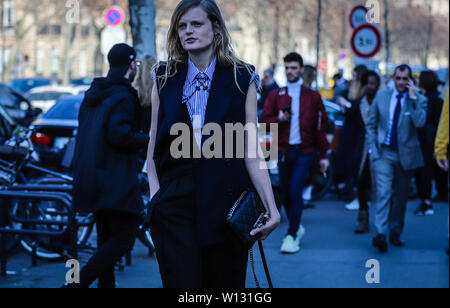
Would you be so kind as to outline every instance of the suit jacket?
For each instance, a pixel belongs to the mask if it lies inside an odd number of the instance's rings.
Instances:
[[[424,161],[418,137],[417,128],[423,127],[426,123],[427,109],[427,98],[417,93],[417,98],[414,100],[408,96],[405,100],[399,119],[398,134],[398,149],[401,165],[404,170],[411,170],[424,166]],[[390,118],[390,102],[394,91],[390,89],[388,90],[380,90],[377,94],[372,104],[369,118],[367,126],[367,135],[366,137],[367,145],[371,154],[370,156],[372,160],[376,160],[380,158],[380,147],[385,141],[389,130]]]

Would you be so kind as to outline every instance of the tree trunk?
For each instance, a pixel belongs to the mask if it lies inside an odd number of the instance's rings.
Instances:
[[[156,9],[154,0],[129,0],[130,22],[131,29],[133,40],[133,44],[139,59],[147,55],[157,58],[156,43],[156,26],[155,21]]]
[[[275,4],[275,24],[274,28],[273,47],[273,52],[272,65],[273,69],[275,69],[278,63],[279,51],[280,31],[280,9],[279,4],[277,1]]]
[[[431,45],[431,41],[433,30],[433,21],[432,6],[432,2],[428,3],[428,14],[429,12],[428,21],[428,25],[426,37],[425,53],[424,56],[423,63],[425,67],[428,67],[428,62],[430,51]]]
[[[321,27],[322,7],[322,0],[318,0],[318,8],[317,27],[316,47],[316,68],[319,69],[320,51],[320,47],[321,31]],[[318,79],[317,81],[318,74],[316,74],[316,86],[318,83]]]
[[[263,14],[263,12],[257,4],[256,6],[256,18],[255,18],[257,33],[258,48],[257,57],[257,61],[256,66],[257,64],[257,69],[261,70],[262,63],[263,43],[263,28],[262,30],[264,18],[261,17],[261,14]]]

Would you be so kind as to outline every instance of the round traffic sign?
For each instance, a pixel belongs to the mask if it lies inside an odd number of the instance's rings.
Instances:
[[[120,7],[114,6],[104,11],[104,19],[105,23],[109,26],[118,26],[123,24],[124,22],[125,15],[123,10]]]
[[[356,5],[352,10],[349,17],[350,24],[352,28],[356,28],[363,24],[367,23],[367,16],[368,10],[365,6],[361,5]]]
[[[351,46],[353,51],[358,57],[363,58],[370,58],[377,54],[380,50],[382,45],[382,36],[380,30],[372,24],[363,24],[354,30],[351,40]]]

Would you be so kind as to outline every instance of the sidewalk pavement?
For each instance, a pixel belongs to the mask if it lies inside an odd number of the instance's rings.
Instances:
[[[357,212],[344,211],[344,202],[329,200],[330,196],[326,200],[315,202],[316,208],[304,211],[303,224],[307,231],[301,243],[301,252],[293,255],[280,255],[279,250],[287,228],[287,220],[283,211],[281,225],[264,243],[265,251],[274,285],[278,288],[431,288],[449,288],[449,257],[444,253],[448,245],[448,225],[449,205],[445,203],[435,203],[435,216],[427,217],[414,217],[413,212],[418,205],[417,201],[409,201],[403,240],[407,243],[405,248],[389,247],[388,254],[382,254],[371,246],[371,240],[374,235],[373,222],[371,227],[372,233],[367,235],[355,235],[353,231],[356,224]],[[64,262],[52,262],[39,260],[37,267],[31,267],[31,258],[19,249],[8,258],[8,271],[18,272],[5,278],[0,277],[0,288],[59,287],[64,283],[67,269]],[[116,275],[118,288],[161,288],[161,283],[156,258],[147,256],[147,250],[138,240],[133,253],[132,265]],[[367,260],[377,260],[380,266],[380,284],[369,284],[366,280],[366,274],[372,268],[366,268]],[[257,275],[262,286],[267,286],[257,246],[255,246],[255,262]],[[247,287],[255,288],[250,266],[247,275]],[[83,253],[80,257],[81,265],[88,260],[89,255]],[[373,209],[371,209],[371,222],[373,218]]]

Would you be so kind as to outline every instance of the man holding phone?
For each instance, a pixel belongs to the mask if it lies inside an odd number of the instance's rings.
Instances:
[[[389,230],[390,233],[389,241],[393,246],[402,247],[406,244],[400,239],[404,226],[404,222],[409,189],[414,170],[424,165],[420,144],[418,139],[417,128],[425,126],[427,111],[427,99],[419,94],[412,77],[412,70],[408,65],[402,64],[395,69],[394,77],[395,89],[379,91],[372,104],[367,129],[367,135],[366,139],[374,169],[376,185],[376,209],[375,224],[377,231],[377,235],[373,240],[373,246],[382,252],[386,252],[388,247],[386,237]]]
[[[262,119],[268,126],[272,123],[278,123],[279,141],[278,147],[279,151],[279,158],[278,162],[281,191],[281,197],[289,219],[289,229],[281,247],[281,253],[297,253],[300,249],[300,240],[306,231],[301,224],[303,205],[302,195],[304,182],[307,179],[314,153],[319,150],[321,171],[325,173],[330,165],[327,156],[329,146],[326,136],[327,115],[321,99],[320,94],[303,85],[301,77],[304,68],[302,56],[293,52],[284,57],[286,76],[288,81],[286,87],[272,91],[266,100]]]

